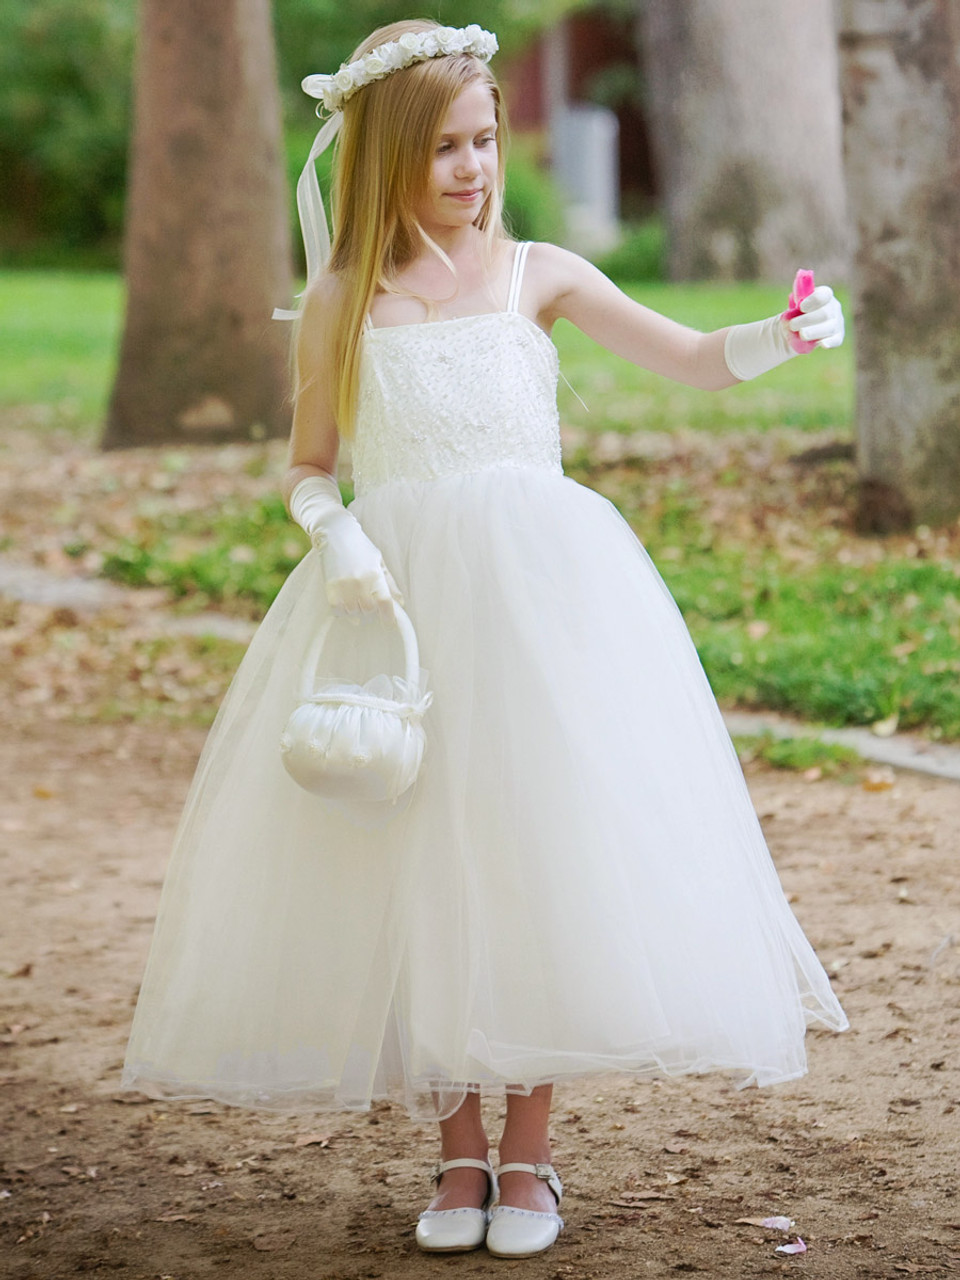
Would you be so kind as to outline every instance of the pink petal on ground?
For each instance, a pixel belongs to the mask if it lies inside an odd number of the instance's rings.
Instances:
[[[776,1247],[775,1252],[792,1255],[806,1253],[807,1247],[799,1236],[795,1242],[780,1245]]]
[[[761,1223],[764,1228],[788,1232],[795,1224],[794,1220],[784,1216],[775,1216],[764,1218]]]

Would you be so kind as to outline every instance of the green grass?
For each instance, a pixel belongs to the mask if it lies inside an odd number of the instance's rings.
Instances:
[[[799,564],[748,530],[739,532],[710,517],[711,487],[726,480],[666,479],[638,465],[624,493],[615,494],[678,601],[718,696],[727,703],[778,709],[829,724],[863,724],[897,715],[900,725],[960,739],[960,565],[948,559],[919,559],[891,550],[860,563],[841,563],[837,542],[853,536],[818,524],[819,514],[798,508],[795,519],[812,524],[818,554]],[[593,410],[585,415],[569,392],[563,392],[563,418],[592,431],[672,430],[679,425],[709,431],[762,431],[784,425],[849,433],[853,354],[847,349],[794,361],[760,381],[712,395],[673,386],[610,356],[566,324],[556,334],[564,371]],[[114,359],[122,291],[116,276],[0,272],[0,405],[42,406],[29,421],[67,425],[94,438],[106,401]],[[167,586],[197,608],[212,603],[254,616],[266,608],[305,545],[275,498],[246,505],[222,505],[214,512],[165,512],[142,519],[135,533],[106,548],[105,573],[129,583]],[[640,300],[700,329],[770,314],[782,303],[779,291],[753,285],[684,287],[648,284],[631,290]],[[571,474],[606,488],[609,481],[578,461]]]
[[[852,354],[849,348],[790,362],[761,380],[716,394],[680,387],[611,355],[569,324],[560,321],[555,332],[563,372],[588,407],[587,412],[561,382],[561,410],[564,422],[591,431],[675,430],[679,425],[712,431],[761,430],[784,425],[849,433],[853,390]],[[32,271],[0,271],[0,406],[38,406],[30,419],[41,425],[66,426],[93,440],[102,423],[115,367],[122,303],[122,283],[117,275]],[[783,291],[760,285],[681,285],[653,284],[627,287],[643,303],[695,328],[707,329],[766,316],[783,307]]]
[[[25,271],[2,271],[0,281],[0,407],[30,406],[30,420],[40,426],[64,427],[89,436],[95,435],[103,419],[115,367],[122,308],[122,284],[118,275],[110,273],[73,274],[65,272]]]
[[[121,539],[105,557],[101,571],[105,576],[133,586],[164,586],[199,610],[211,604],[229,604],[235,611],[258,617],[268,608],[287,576],[303,556],[308,544],[303,534],[289,520],[279,494],[244,506],[223,504],[214,512],[168,513],[153,519],[141,519],[137,536]],[[76,545],[67,551],[80,555],[88,548]]]
[[[960,581],[952,566],[910,561],[889,561],[855,570],[828,563],[799,570],[770,554],[754,562],[742,552],[734,550],[693,558],[687,564],[663,564],[664,576],[684,615],[718,698],[741,705],[783,710],[829,724],[868,724],[897,714],[901,728],[933,727],[950,738],[960,737]]]
[[[819,770],[819,776],[839,778],[844,781],[854,781],[858,776],[858,769],[863,763],[862,757],[854,749],[838,744],[828,743],[816,737],[798,737],[776,738],[769,734],[755,735],[734,735],[733,742],[741,760],[744,764],[760,759],[775,768],[787,771]]]
[[[718,698],[728,704],[781,710],[829,725],[868,724],[896,715],[902,728],[924,728],[941,737],[960,739],[960,567],[901,557],[858,566],[839,564],[827,551],[820,562],[804,566],[786,562],[773,550],[705,537],[700,498],[686,491],[670,505],[662,500],[648,513],[629,513],[681,609]],[[137,536],[120,541],[105,559],[104,573],[133,585],[164,585],[197,607],[220,603],[254,617],[267,608],[290,569],[303,553],[303,541],[289,524],[279,499],[264,499],[246,508],[222,507],[215,513],[172,514],[142,521]]]

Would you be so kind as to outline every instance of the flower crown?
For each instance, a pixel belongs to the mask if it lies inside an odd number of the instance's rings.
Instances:
[[[308,76],[302,81],[302,90],[310,96],[320,99],[328,112],[336,112],[361,88],[413,64],[440,56],[467,53],[487,63],[498,50],[498,38],[475,23],[463,28],[437,27],[424,32],[406,32],[395,41],[378,46],[357,60],[343,65],[334,74],[316,74]]]

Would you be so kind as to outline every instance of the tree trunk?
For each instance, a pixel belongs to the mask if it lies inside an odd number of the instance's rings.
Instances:
[[[841,147],[841,115],[831,0],[794,0],[793,4],[761,0],[638,0],[649,113],[667,223],[669,273],[673,279],[766,279],[789,282],[798,266],[816,267],[824,277],[842,275],[846,266],[847,234]]]
[[[960,513],[960,9],[955,0],[841,0],[839,15],[848,181],[855,233],[854,288],[857,341],[857,455],[862,487],[859,525],[866,531],[887,532],[916,522],[937,523]]]
[[[270,321],[272,306],[287,301],[292,285],[280,114],[269,0],[142,0],[125,256],[128,303],[120,357],[103,444],[108,448],[169,441],[209,442],[284,434],[288,427],[287,327]]]

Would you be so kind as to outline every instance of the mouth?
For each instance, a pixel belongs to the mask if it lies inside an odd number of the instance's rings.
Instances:
[[[469,202],[477,198],[483,194],[482,189],[472,189],[472,190],[461,192],[451,192],[447,194],[450,198],[464,202]]]

